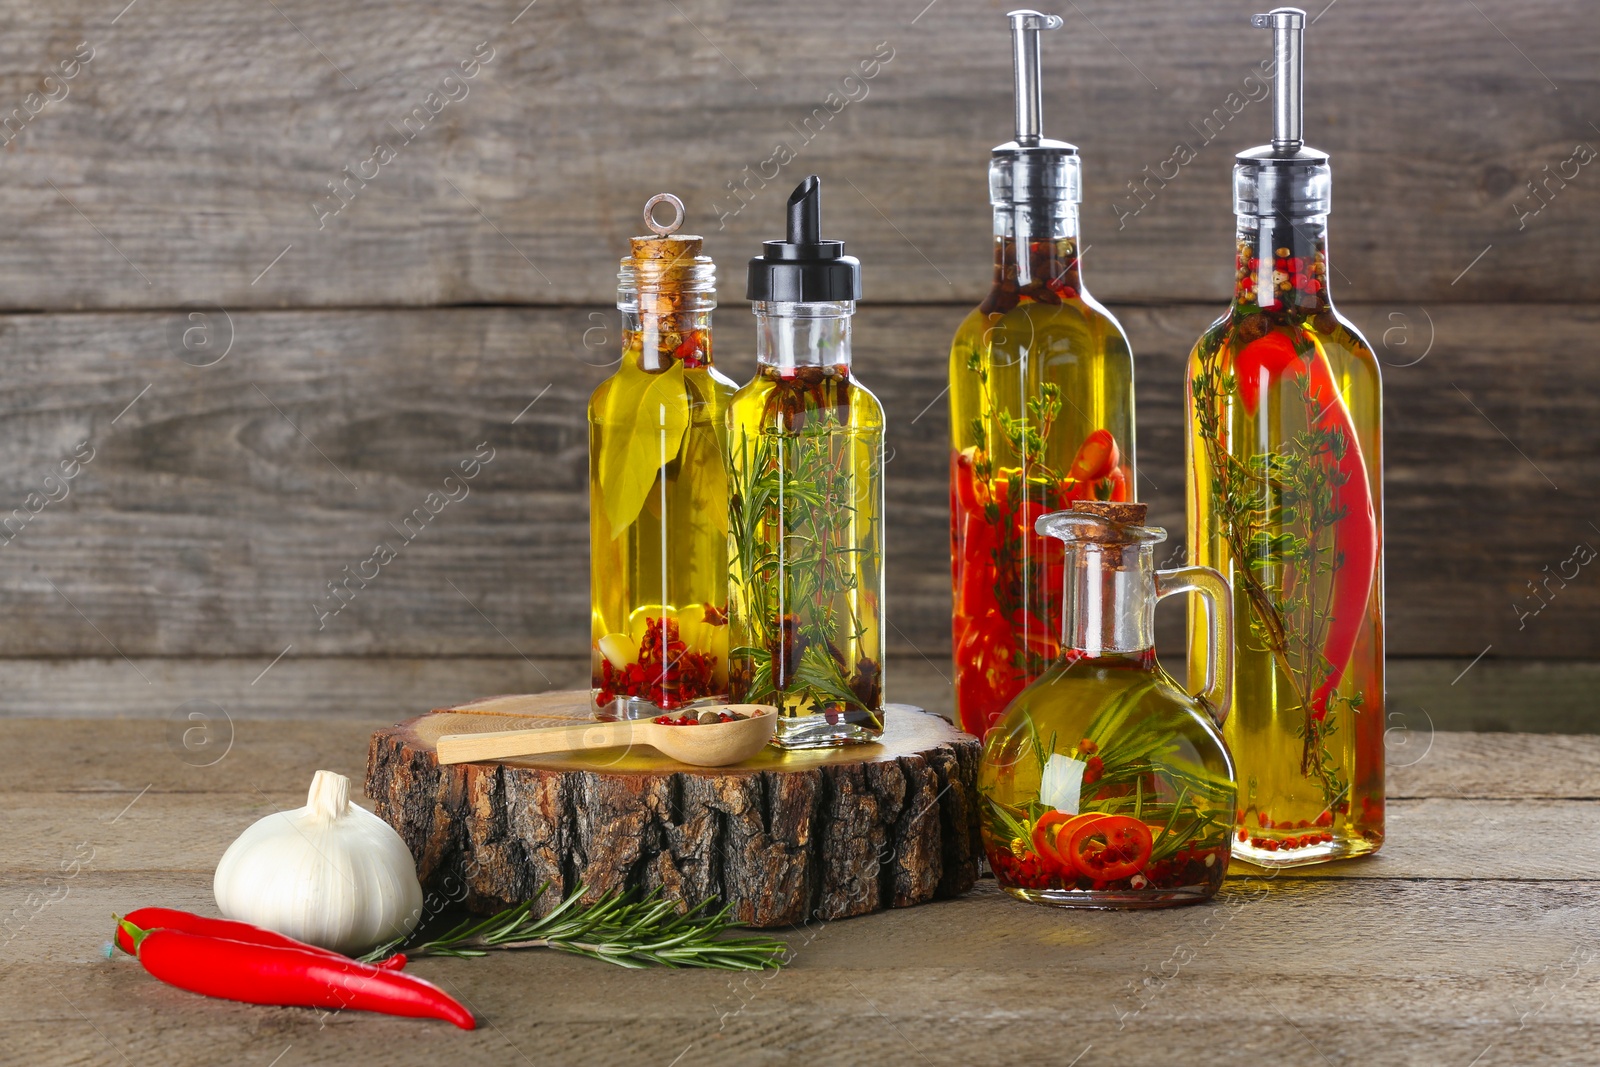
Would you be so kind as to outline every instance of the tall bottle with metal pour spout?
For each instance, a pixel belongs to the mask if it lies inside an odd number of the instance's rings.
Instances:
[[[1314,863],[1375,851],[1383,841],[1384,646],[1382,552],[1381,393],[1379,367],[1364,337],[1331,304],[1327,233],[1331,180],[1328,155],[1305,146],[1302,136],[1303,11],[1281,8],[1252,18],[1252,25],[1273,30],[1276,69],[1273,143],[1239,153],[1233,175],[1238,228],[1233,306],[1196,342],[1187,373],[1188,464],[1187,505],[1191,562],[1220,570],[1233,585],[1237,653],[1233,703],[1225,734],[1237,764],[1239,791],[1234,855],[1265,867]],[[1203,620],[1191,614],[1191,648],[1202,643]]]
[[[1078,148],[1042,137],[1038,33],[1061,26],[1060,17],[1021,9],[1010,13],[1015,87],[1015,139],[993,149],[988,175],[994,223],[994,275],[990,292],[957,329],[950,354],[951,514],[954,661],[957,721],[967,731],[983,736],[1011,699],[1058,657],[1062,627],[1062,544],[1035,531],[1037,518],[1081,500],[1132,501],[1135,497],[1133,361],[1127,339],[1116,319],[1086,291],[1081,274],[1077,203],[1082,199]]]

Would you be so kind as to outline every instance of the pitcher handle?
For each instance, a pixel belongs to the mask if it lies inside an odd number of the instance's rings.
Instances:
[[[1234,649],[1233,642],[1233,606],[1231,589],[1225,578],[1213,568],[1201,566],[1187,566],[1155,572],[1157,601],[1173,594],[1191,592],[1198,594],[1205,603],[1210,624],[1207,645],[1205,689],[1193,695],[1204,704],[1220,729],[1225,721],[1231,705]]]

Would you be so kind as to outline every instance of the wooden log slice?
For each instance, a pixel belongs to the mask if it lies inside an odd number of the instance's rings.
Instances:
[[[772,748],[737,768],[699,768],[683,765],[643,747],[450,766],[438,765],[433,744],[442,734],[555,725],[590,717],[587,691],[493,698],[423,716],[375,732],[370,742],[366,788],[378,812],[410,846],[430,901],[455,901],[474,911],[491,911],[530,899],[547,881],[551,887],[536,906],[543,914],[581,883],[592,898],[611,890],[660,888],[674,901],[730,903],[739,922],[759,928],[846,917],[958,895],[974,885],[981,855],[976,788],[981,743],[937,717],[905,705],[888,705],[881,743],[787,753]]]

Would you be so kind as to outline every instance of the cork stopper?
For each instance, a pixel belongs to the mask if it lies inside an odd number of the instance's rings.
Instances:
[[[1076,541],[1112,546],[1133,544],[1143,540],[1136,532],[1142,533],[1148,510],[1147,505],[1142,503],[1085,500],[1072,502],[1071,512],[1102,521],[1079,524],[1076,530]]]
[[[1165,539],[1165,531],[1145,526],[1149,508],[1144,503],[1101,501],[1074,501],[1070,509],[1041,516],[1035,524],[1039,533],[1060,538],[1069,543],[1084,543],[1111,546],[1157,543]]]
[[[666,271],[701,255],[703,240],[698,235],[676,234],[685,217],[685,209],[681,200],[668,192],[654,195],[643,208],[643,221],[653,235],[631,238],[631,257],[636,267],[647,261],[662,261],[650,264]],[[656,210],[665,204],[672,213],[668,221],[662,222],[657,219]]]
[[[703,246],[703,238],[697,235],[674,235],[630,238],[631,258],[636,263],[649,260],[667,261],[667,265],[680,261],[691,260],[701,255]]]
[[[670,313],[678,308],[680,294],[704,290],[711,259],[701,254],[703,239],[693,234],[630,238],[631,255],[620,264],[624,271],[631,269],[640,297],[641,312]]]
[[[712,260],[703,254],[703,238],[697,235],[676,233],[684,218],[683,202],[670,194],[663,193],[651,198],[643,212],[644,222],[652,234],[630,238],[630,255],[620,260],[620,292],[636,300],[636,308],[640,313],[665,315],[685,310],[714,306],[715,271]],[[659,222],[654,212],[662,203],[671,207],[671,218],[666,222]],[[688,294],[706,294],[699,298]]]
[[[1148,514],[1148,505],[1143,503],[1088,500],[1074,501],[1070,510],[1087,513],[1123,525],[1141,526],[1145,524]]]
[[[631,255],[622,262],[622,266],[632,268],[641,288],[657,288],[678,290],[694,283],[694,269],[711,261],[701,254],[702,239],[691,234],[673,234],[668,237],[629,237]]]

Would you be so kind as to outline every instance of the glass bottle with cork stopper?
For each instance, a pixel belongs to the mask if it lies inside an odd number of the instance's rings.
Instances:
[[[683,219],[683,203],[667,193],[647,202],[643,218],[652,234],[631,239],[631,254],[620,262],[618,304],[622,319],[622,357],[617,371],[593,391],[589,406],[592,639],[592,697],[597,713],[617,717],[647,717],[701,703],[726,701],[728,689],[726,411],[737,386],[712,365],[711,315],[715,305],[715,269],[698,236],[675,233]],[[668,223],[658,223],[652,213],[664,203],[675,213]]]
[[[1062,650],[1055,662],[1011,702],[986,737],[978,780],[985,848],[1000,887],[1020,900],[1065,906],[1146,907],[1200,901],[1216,893],[1226,869],[1235,813],[1235,773],[1219,728],[1229,702],[1232,632],[1229,590],[1220,575],[1205,566],[1156,571],[1153,547],[1166,539],[1165,530],[1145,526],[1146,504],[1084,501],[1037,519],[1037,532],[1063,543],[1064,595]],[[1171,594],[1196,591],[1211,611],[1210,641],[1198,659],[1206,674],[1206,690],[1192,696],[1159,666],[1154,653],[1154,612],[1157,601]]]
[[[1081,275],[1078,216],[1082,177],[1077,147],[1041,136],[1039,33],[1062,25],[1058,16],[1022,9],[1010,13],[1015,87],[1015,139],[992,150],[988,181],[994,220],[994,277],[990,293],[959,325],[950,352],[951,518],[955,692],[958,723],[981,737],[1009,701],[1056,658],[1061,624],[1061,545],[1033,530],[1037,517],[1081,500],[1131,501],[1135,498],[1133,361],[1126,337],[1116,319],[1086,291]]]
[[[819,178],[812,174],[795,189],[788,200],[787,240],[764,242],[764,254],[749,261],[747,290],[757,321],[757,373],[734,397],[729,414],[731,687],[733,701],[776,705],[780,711],[775,743],[784,748],[807,748],[873,741],[883,727],[883,513],[884,421],[881,403],[857,380],[852,364],[851,321],[861,291],[860,266],[839,241],[821,238]]]
[[[1241,789],[1234,855],[1268,867],[1314,863],[1376,851],[1383,841],[1384,668],[1382,546],[1381,388],[1379,366],[1363,336],[1331,304],[1327,230],[1332,184],[1328,156],[1303,142],[1303,10],[1283,7],[1252,18],[1252,26],[1272,29],[1275,66],[1272,143],[1240,153],[1235,166],[1236,272],[1232,306],[1197,342],[1189,360],[1187,380],[1187,508],[1191,561],[1216,567],[1233,582],[1238,656],[1227,737],[1237,763]],[[1191,620],[1191,641],[1201,630]]]

